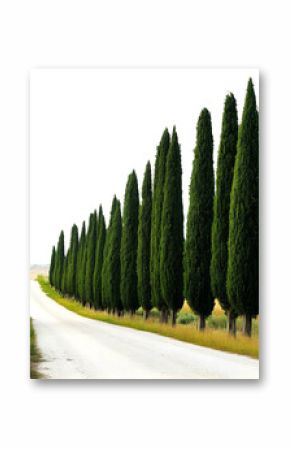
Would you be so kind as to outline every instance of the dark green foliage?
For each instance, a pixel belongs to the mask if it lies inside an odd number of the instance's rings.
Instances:
[[[170,143],[170,137],[167,127],[163,134],[159,145],[157,149],[155,164],[154,183],[152,205],[151,243],[150,270],[152,300],[152,304],[160,310],[164,310],[167,306],[162,296],[160,281],[160,250],[161,228],[162,211],[164,195],[164,187],[167,155]]]
[[[124,309],[133,313],[135,312],[138,307],[137,278],[137,255],[138,233],[139,194],[138,193],[138,183],[135,171],[133,171],[129,176],[126,187],[124,204],[122,236],[121,243],[121,297]]]
[[[56,254],[55,273],[55,284],[54,284],[56,289],[59,290],[61,289],[61,285],[63,272],[64,260],[65,255],[64,250],[64,233],[65,232],[61,231],[58,242]]]
[[[98,220],[97,242],[95,260],[95,265],[93,277],[93,290],[94,306],[97,310],[102,309],[102,273],[103,263],[104,249],[106,237],[106,228],[105,219],[103,213],[102,206],[99,207]]]
[[[230,205],[229,248],[227,283],[228,298],[232,307],[239,313],[247,316],[248,324],[252,323],[251,318],[259,313],[258,283],[259,241],[259,209],[258,205],[259,195],[259,160],[258,115],[255,94],[251,78],[248,83],[241,124],[239,130],[237,151]],[[250,335],[251,329],[246,332]]]
[[[108,297],[109,293],[108,278],[108,242],[110,231],[110,227],[108,227],[106,235],[106,238],[104,248],[103,259],[101,288],[102,288],[102,292],[101,296],[102,300],[102,309],[107,309],[108,307],[109,302]]]
[[[122,227],[121,208],[120,201],[116,199],[114,207],[108,240],[107,257],[108,257],[107,274],[107,281],[108,289],[107,294],[108,304],[108,308],[113,311],[119,314],[123,310],[123,306],[121,301],[120,290],[120,253],[121,243]]]
[[[211,234],[213,214],[214,183],[213,162],[213,142],[211,120],[210,112],[206,109],[203,109],[199,117],[197,127],[197,136],[190,187],[190,201],[187,222],[187,230],[185,248],[185,294],[190,306],[200,317],[200,329],[203,329],[205,322],[205,318],[211,313],[214,303],[211,291],[210,278],[211,248]]]
[[[164,188],[164,199],[162,213],[161,232],[160,255],[160,276],[162,295],[168,307],[173,313],[173,324],[175,324],[175,317],[176,311],[182,307],[183,301],[183,215],[182,192],[182,179],[181,156],[179,143],[175,127],[173,129],[171,142],[168,153],[166,165],[166,172]]]
[[[78,244],[78,229],[76,225],[74,224],[72,228],[71,233],[70,245],[68,255],[69,253],[68,265],[67,270],[68,268],[67,275],[67,289],[66,293],[67,293],[71,296],[75,296],[76,294],[76,284],[77,266]]]
[[[97,235],[97,215],[95,210],[91,215],[86,244],[86,256],[85,279],[85,299],[92,307],[93,303],[93,277],[95,262],[96,247]]]
[[[69,267],[70,251],[68,250],[67,254],[64,259],[63,270],[63,272],[61,282],[61,287],[60,289],[63,295],[65,295],[68,291],[68,273]]]
[[[49,279],[50,285],[54,285],[54,281],[53,277],[55,265],[56,254],[55,250],[55,246],[53,246],[52,251],[50,264],[49,273]]]
[[[82,302],[83,305],[85,305],[87,301],[86,292],[86,276],[87,268],[86,270],[88,255],[89,237],[90,235],[92,230],[94,218],[94,214],[92,213],[91,213],[89,218],[89,222],[88,229],[85,240],[82,257],[80,275],[80,298]]]
[[[228,255],[229,221],[230,199],[230,194],[232,186],[235,160],[237,148],[238,130],[238,118],[236,105],[236,101],[233,94],[228,94],[225,100],[220,143],[218,155],[217,167],[216,190],[214,204],[214,214],[212,232],[212,249],[211,272],[211,283],[213,296],[218,299],[225,311],[230,311],[230,305],[227,296],[226,286]]]
[[[150,271],[150,250],[151,228],[152,197],[151,166],[149,161],[146,166],[142,188],[142,204],[139,210],[138,241],[137,269],[138,279],[138,294],[139,302],[145,312],[145,317],[152,307],[151,298]]]
[[[110,257],[109,253],[109,249],[110,235],[111,233],[114,214],[117,207],[117,199],[115,195],[112,202],[110,214],[110,219],[106,235],[106,239],[105,241],[103,258],[102,277],[102,308],[110,310],[110,294],[111,288],[110,290],[109,275],[109,264],[110,262],[109,257]]]
[[[85,249],[86,235],[86,226],[85,221],[83,221],[82,226],[81,234],[78,247],[77,261],[76,274],[76,295],[77,299],[81,299],[81,288],[82,282],[81,275],[82,271],[83,259]]]
[[[87,256],[87,237],[89,236],[86,236],[86,241],[83,250],[82,258],[81,262],[80,279],[79,286],[80,294],[80,298],[83,305],[84,305],[86,304],[85,287],[86,264]]]

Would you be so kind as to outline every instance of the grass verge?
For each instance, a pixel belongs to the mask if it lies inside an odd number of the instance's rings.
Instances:
[[[37,345],[35,329],[34,330],[32,318],[30,318],[30,378],[33,379],[40,379],[44,377],[38,370],[38,364],[42,359],[39,349]]]
[[[152,318],[145,321],[141,316],[137,316],[131,317],[127,315],[120,317],[110,314],[104,311],[97,311],[83,306],[77,301],[71,298],[65,298],[58,293],[55,289],[51,287],[47,279],[44,276],[38,275],[37,280],[44,293],[59,304],[67,309],[84,317],[101,321],[116,325],[118,325],[158,334],[186,342],[215,349],[243,355],[247,355],[255,358],[259,358],[259,341],[257,336],[253,336],[249,338],[238,333],[236,337],[231,337],[225,330],[215,329],[206,329],[203,333],[193,327],[182,324],[178,324],[174,327],[168,324],[163,324],[156,322],[156,318]]]

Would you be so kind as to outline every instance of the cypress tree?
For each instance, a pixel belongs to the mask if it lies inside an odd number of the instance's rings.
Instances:
[[[91,232],[93,225],[93,219],[94,221],[93,213],[91,213],[89,217],[89,221],[87,234],[86,235],[85,242],[83,250],[81,266],[80,275],[80,298],[83,305],[85,305],[87,301],[86,294],[86,268],[88,256],[88,248],[89,240]]]
[[[67,260],[66,254],[64,257],[63,269],[62,276],[61,280],[60,289],[59,289],[63,296],[64,292],[64,287],[65,289],[64,284],[66,270]]]
[[[83,307],[86,303],[85,286],[86,267],[87,253],[87,245],[88,233],[86,236],[85,246],[84,244],[82,259],[81,265],[80,280],[80,297]]]
[[[109,302],[108,295],[109,297],[108,276],[108,243],[110,232],[110,227],[108,227],[106,235],[106,238],[104,248],[103,262],[102,271],[102,279],[101,283],[102,293],[101,298],[102,296],[102,309],[108,309]]]
[[[183,215],[182,192],[182,179],[181,156],[179,143],[175,127],[174,126],[166,164],[166,172],[164,188],[164,199],[162,213],[161,232],[160,255],[160,276],[162,295],[168,307],[172,312],[172,325],[175,325],[176,319],[176,311],[182,307],[184,298],[183,297]]]
[[[97,215],[95,210],[91,216],[91,220],[88,233],[86,252],[86,257],[85,280],[85,299],[89,304],[91,308],[93,304],[93,277],[95,262],[96,245],[97,233]]]
[[[50,285],[54,285],[53,275],[55,266],[55,256],[56,258],[55,246],[53,246],[52,250],[50,266],[49,271],[49,279]]]
[[[151,238],[150,265],[150,278],[151,282],[152,304],[161,311],[161,321],[167,321],[168,313],[167,305],[162,295],[160,280],[160,250],[161,228],[162,209],[163,205],[166,162],[170,141],[170,137],[167,127],[163,133],[160,143],[157,149],[155,164],[154,185],[153,189],[152,208]]]
[[[81,234],[78,247],[77,261],[76,276],[76,291],[77,299],[81,299],[81,282],[82,262],[84,253],[86,238],[86,224],[84,220],[82,224]]]
[[[236,101],[233,94],[228,94],[225,100],[222,124],[221,136],[219,148],[217,166],[216,189],[214,204],[214,214],[212,232],[212,248],[211,271],[211,280],[212,292],[215,298],[218,298],[221,305],[228,315],[230,333],[235,334],[236,332],[235,320],[236,316],[230,305],[227,295],[226,286],[228,255],[229,222],[230,194],[232,186],[234,167],[236,154],[238,133],[238,119]]]
[[[123,308],[120,293],[120,251],[121,245],[122,225],[121,210],[120,201],[116,199],[112,219],[109,236],[108,243],[108,264],[107,268],[108,288],[108,299],[109,307],[112,311],[117,313],[119,316]]]
[[[64,260],[64,233],[65,232],[61,231],[58,242],[56,255],[55,274],[55,288],[60,291],[63,272]]]
[[[93,287],[94,307],[98,310],[102,308],[102,271],[103,263],[104,249],[106,237],[106,228],[105,219],[103,213],[102,207],[100,205],[98,215],[98,221],[97,242],[95,260],[95,265],[93,279]]]
[[[124,309],[134,314],[138,306],[137,279],[137,255],[138,233],[139,194],[138,193],[138,183],[135,171],[133,171],[129,176],[125,192],[122,235],[121,244],[121,297]]]
[[[71,296],[75,296],[76,294],[76,285],[77,265],[78,243],[78,229],[75,223],[72,227],[69,251],[70,256],[68,261],[67,286],[67,293]]]
[[[236,161],[235,163],[233,183],[230,202],[229,246],[227,284],[227,291],[230,304],[238,313],[244,315],[244,334],[251,336],[252,318],[259,313],[259,296],[258,285],[259,269],[258,265],[259,261],[259,150],[258,123],[258,114],[253,83],[251,78],[248,83],[241,124],[239,129]]]
[[[199,330],[205,329],[205,318],[211,313],[214,304],[211,291],[210,278],[211,248],[211,234],[213,214],[214,183],[213,162],[213,143],[211,119],[210,113],[207,109],[203,109],[199,117],[197,125],[197,136],[190,187],[190,201],[187,222],[187,230],[185,248],[185,294],[190,306],[199,316]]]
[[[110,218],[105,240],[103,260],[102,275],[102,305],[103,309],[108,309],[109,313],[111,310],[110,294],[109,271],[109,245],[110,237],[112,226],[113,219],[115,210],[117,206],[117,199],[115,195],[112,202],[110,214]]]
[[[61,291],[63,296],[65,296],[68,292],[68,274],[69,268],[70,254],[70,250],[68,250],[67,254],[64,258],[63,271],[61,282]]]
[[[139,302],[143,309],[145,318],[146,320],[152,307],[151,298],[150,271],[150,250],[151,228],[152,198],[151,166],[149,161],[146,166],[142,188],[142,204],[139,210],[138,241],[137,269],[138,279],[138,294]]]

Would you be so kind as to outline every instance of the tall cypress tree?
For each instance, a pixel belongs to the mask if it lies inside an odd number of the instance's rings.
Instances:
[[[160,280],[160,250],[161,228],[162,211],[164,195],[164,188],[166,165],[166,161],[170,143],[170,137],[167,127],[163,133],[160,143],[157,149],[155,164],[154,183],[153,189],[152,208],[151,238],[150,271],[152,302],[153,306],[157,307],[161,312],[161,321],[167,321],[168,311],[167,305],[162,295]]]
[[[86,254],[85,282],[85,298],[87,302],[89,302],[90,308],[93,304],[93,277],[95,262],[96,247],[97,233],[97,214],[94,210],[89,228],[87,243]]]
[[[65,254],[64,258],[63,267],[62,277],[61,280],[60,289],[59,289],[62,294],[63,295],[64,295],[65,283],[65,279],[67,264],[67,257]]]
[[[123,308],[120,293],[120,253],[121,245],[122,225],[121,210],[120,201],[116,200],[114,208],[113,213],[108,242],[108,265],[107,269],[108,285],[108,297],[109,307],[112,311],[117,313],[119,316]]]
[[[139,302],[143,309],[145,319],[147,319],[149,312],[152,307],[151,298],[150,271],[150,250],[151,228],[152,198],[151,166],[149,161],[146,166],[142,188],[142,204],[139,210],[138,241],[137,269],[138,279],[138,292]]]
[[[244,315],[244,334],[251,336],[252,318],[259,313],[259,294],[258,287],[259,269],[258,265],[259,261],[259,148],[258,125],[258,114],[253,83],[251,78],[248,83],[241,124],[239,130],[237,151],[230,205],[229,248],[227,282],[227,291],[230,304],[238,313]]]
[[[211,272],[211,280],[212,292],[215,298],[217,298],[228,315],[230,333],[235,334],[236,330],[235,321],[236,316],[230,305],[227,295],[226,286],[228,255],[229,221],[230,195],[232,184],[237,146],[238,130],[238,119],[236,101],[233,94],[228,94],[225,100],[222,124],[221,136],[218,155],[217,167],[216,190],[214,202],[214,215],[212,231],[212,249]]]
[[[61,289],[61,284],[63,272],[64,260],[65,255],[64,250],[64,233],[65,232],[61,231],[58,242],[56,255],[55,274],[55,288],[60,291]]]
[[[117,205],[117,199],[115,195],[112,202],[110,214],[110,218],[105,240],[103,260],[102,275],[102,309],[108,309],[109,313],[111,310],[110,294],[109,271],[109,245],[113,219],[114,215]]]
[[[72,226],[70,242],[69,253],[70,254],[68,262],[67,285],[67,293],[71,296],[75,296],[76,294],[76,285],[77,265],[78,243],[78,229],[76,225],[75,224]]]
[[[87,301],[86,292],[86,269],[88,257],[88,247],[94,219],[93,214],[92,212],[89,217],[89,221],[88,228],[85,240],[83,251],[81,267],[80,276],[80,298],[83,305],[85,305]]]
[[[200,330],[203,330],[205,326],[205,318],[211,313],[214,304],[211,291],[210,278],[211,248],[211,234],[213,214],[214,183],[213,160],[213,141],[211,119],[210,113],[207,109],[203,109],[199,117],[197,125],[197,136],[190,187],[190,201],[187,222],[187,229],[185,249],[185,293],[191,307],[200,316],[199,325]]]
[[[50,264],[49,273],[49,279],[50,285],[54,286],[53,272],[54,274],[55,262],[56,254],[55,250],[55,246],[53,246],[52,251]]]
[[[81,299],[81,281],[82,263],[85,246],[86,238],[86,224],[84,220],[82,224],[81,234],[78,247],[77,261],[76,276],[76,293],[77,299]]]
[[[160,255],[160,275],[162,294],[166,302],[168,307],[172,312],[172,325],[175,325],[177,310],[181,308],[183,304],[183,221],[182,186],[182,179],[181,156],[179,143],[175,127],[173,129],[171,142],[168,153],[166,165],[166,172],[164,188],[164,199],[162,213],[161,232]]]
[[[68,292],[68,274],[69,268],[70,254],[70,250],[68,250],[67,254],[64,258],[63,271],[61,282],[61,287],[60,289],[64,297]]]
[[[98,222],[97,241],[95,261],[95,265],[93,279],[93,287],[94,307],[98,310],[102,308],[102,271],[103,263],[104,249],[106,237],[106,228],[105,219],[103,213],[102,207],[100,204],[98,215]]]
[[[133,171],[129,176],[125,192],[123,219],[123,224],[121,244],[121,297],[124,309],[134,314],[138,306],[137,279],[137,255],[138,233],[139,194],[138,193],[138,183],[135,171]]]

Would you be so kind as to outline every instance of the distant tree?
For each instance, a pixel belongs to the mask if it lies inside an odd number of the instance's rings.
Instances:
[[[95,262],[96,247],[97,235],[97,214],[95,210],[91,217],[87,239],[86,252],[86,257],[85,280],[85,299],[89,304],[91,308],[93,304],[93,277]]]
[[[105,219],[103,213],[102,207],[100,204],[98,215],[98,221],[97,240],[95,260],[95,264],[93,278],[93,289],[94,307],[98,310],[102,309],[102,269],[103,265],[104,249],[106,237],[106,228]]]
[[[84,220],[82,224],[81,234],[78,247],[77,261],[76,274],[76,295],[77,299],[81,300],[81,285],[82,279],[81,281],[82,265],[85,247],[86,237],[86,224]]]
[[[134,314],[138,306],[137,279],[137,255],[138,233],[138,222],[139,204],[138,183],[136,174],[134,170],[129,176],[126,187],[124,204],[122,236],[121,243],[121,298],[124,309]]]
[[[65,254],[63,268],[63,272],[61,280],[61,286],[60,290],[61,290],[63,296],[67,295],[68,291],[68,275],[69,267],[70,255],[70,251],[69,249],[66,256]]]
[[[64,252],[64,233],[65,232],[61,231],[58,242],[56,255],[55,274],[55,288],[60,291],[61,289],[61,284],[63,272],[64,262],[65,253]]]
[[[102,309],[108,309],[109,313],[111,310],[110,291],[111,291],[110,287],[109,274],[109,265],[110,261],[109,259],[110,255],[109,250],[109,245],[113,219],[115,211],[117,207],[117,199],[115,195],[112,202],[110,214],[110,218],[105,240],[103,260],[102,273]]]
[[[167,127],[163,133],[160,143],[157,149],[155,164],[154,183],[153,190],[152,207],[151,230],[150,268],[150,273],[152,300],[152,304],[159,309],[161,313],[160,316],[161,321],[167,321],[168,317],[168,309],[167,304],[162,296],[160,280],[160,251],[161,229],[162,212],[164,196],[164,189],[166,165],[166,161],[170,143],[170,137]]]
[[[114,207],[111,225],[109,234],[108,245],[108,264],[107,268],[108,290],[108,301],[110,310],[119,315],[123,309],[120,293],[120,253],[121,245],[122,225],[121,210],[120,201],[116,199]]]
[[[244,315],[244,333],[250,337],[252,329],[252,320],[259,312],[259,194],[259,145],[258,114],[253,83],[251,78],[248,83],[241,124],[239,130],[237,151],[231,195],[230,208],[229,241],[229,248],[227,282],[228,299],[233,309],[238,313]]]
[[[225,100],[222,124],[221,136],[218,155],[217,167],[216,190],[214,202],[214,215],[212,231],[212,248],[211,271],[211,280],[212,292],[215,298],[218,298],[221,305],[228,315],[229,327],[229,333],[236,334],[236,315],[229,302],[227,295],[226,286],[228,257],[229,221],[230,199],[230,194],[232,186],[235,160],[237,148],[238,130],[238,117],[235,97],[230,93]]]
[[[75,223],[72,227],[71,234],[69,250],[69,255],[68,264],[67,271],[68,269],[67,276],[67,293],[71,296],[75,296],[76,294],[76,286],[77,266],[78,244],[78,229]]]
[[[80,275],[80,298],[83,305],[85,305],[87,301],[86,290],[86,274],[87,270],[88,250],[90,235],[92,230],[94,218],[94,214],[92,212],[89,217],[89,221],[88,228],[86,235],[82,258],[81,268]]]
[[[211,250],[211,234],[213,215],[214,181],[213,162],[213,143],[211,119],[210,113],[207,109],[203,109],[199,117],[197,127],[197,136],[190,187],[190,202],[188,211],[186,240],[185,249],[185,293],[190,306],[199,316],[199,330],[205,329],[205,319],[212,311],[214,303],[211,291],[210,276]]]
[[[149,161],[146,166],[142,188],[142,204],[139,210],[138,241],[137,269],[138,279],[138,292],[139,302],[143,309],[145,318],[146,320],[152,307],[151,298],[150,271],[150,250],[151,228],[152,198],[151,166]]]
[[[49,271],[49,279],[50,285],[54,286],[54,281],[53,276],[55,265],[55,261],[56,255],[55,246],[53,246],[52,251],[50,264]]]
[[[164,188],[164,199],[162,212],[161,231],[160,254],[160,275],[162,295],[168,307],[172,312],[172,325],[175,325],[177,311],[182,307],[184,299],[183,294],[183,215],[182,192],[182,179],[181,156],[179,143],[175,127],[173,129],[171,142],[168,153],[166,165],[166,172]]]

